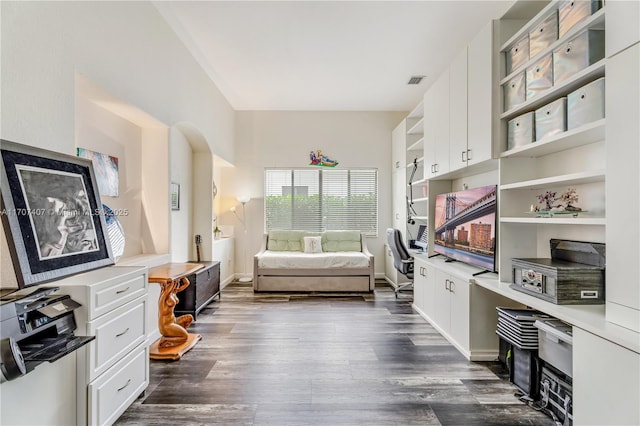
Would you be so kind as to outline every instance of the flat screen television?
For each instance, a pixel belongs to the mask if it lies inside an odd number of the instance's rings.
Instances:
[[[484,270],[493,272],[496,270],[495,266],[497,186],[491,185],[436,195],[434,219],[434,252],[453,260],[461,261],[478,267]]]

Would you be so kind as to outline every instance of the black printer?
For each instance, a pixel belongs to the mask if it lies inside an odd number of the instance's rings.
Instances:
[[[53,362],[83,346],[93,340],[96,336],[76,336],[72,333],[76,328],[73,310],[81,305],[66,295],[56,294],[58,287],[44,287],[42,288],[27,288],[15,291],[0,297],[0,368],[2,380],[12,380],[31,371],[42,362]]]

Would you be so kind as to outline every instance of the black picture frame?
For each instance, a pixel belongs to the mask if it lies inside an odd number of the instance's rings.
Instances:
[[[20,288],[42,283],[74,274],[114,264],[111,246],[106,231],[106,224],[94,171],[91,160],[46,150],[0,139],[0,150],[2,165],[0,177],[1,195],[0,213],[17,279]]]

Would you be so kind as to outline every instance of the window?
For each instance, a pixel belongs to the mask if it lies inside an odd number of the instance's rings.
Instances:
[[[357,230],[369,236],[377,236],[378,187],[376,169],[266,169],[265,174],[265,230],[280,229],[293,229],[313,231],[336,230]]]

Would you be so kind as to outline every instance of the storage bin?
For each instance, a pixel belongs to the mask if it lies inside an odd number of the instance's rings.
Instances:
[[[562,133],[567,130],[566,117],[566,112],[567,98],[563,97],[540,108],[535,111],[535,139],[538,141],[546,137]]]
[[[601,0],[565,0],[559,5],[558,14],[558,35],[561,39],[568,30],[584,19],[596,12],[601,6]]]
[[[512,357],[510,375],[510,381],[519,388],[527,395],[534,399],[538,397],[539,383],[539,359],[537,355],[537,351],[531,350],[520,349],[513,344],[511,351]]]
[[[605,52],[605,32],[602,30],[585,30],[572,39],[561,45],[553,51],[553,72],[554,84],[557,84],[568,79],[580,71],[597,62],[604,58]]]
[[[568,94],[567,99],[567,129],[570,130],[601,119],[605,118],[605,77],[602,77]]]
[[[529,34],[529,52],[530,58],[534,57],[539,53],[548,47],[558,39],[558,21],[557,12],[555,11],[532,30]]]
[[[528,34],[523,37],[515,42],[512,47],[505,52],[506,56],[506,73],[507,75],[514,71],[524,64],[528,61],[530,57],[529,50],[529,41]]]
[[[545,56],[526,70],[526,100],[529,100],[550,89],[553,85],[553,78],[552,55],[550,54]]]
[[[522,146],[535,141],[534,126],[534,112],[532,111],[517,117],[508,122],[507,149],[512,149],[519,146]]]
[[[539,344],[539,357],[570,377],[572,377],[572,327],[569,325],[557,319],[541,319],[534,322],[535,327],[538,328]]]
[[[504,84],[503,83],[504,106],[504,110],[506,111],[516,106],[525,102],[526,91],[525,82],[525,73],[521,72],[516,75]]]

